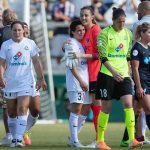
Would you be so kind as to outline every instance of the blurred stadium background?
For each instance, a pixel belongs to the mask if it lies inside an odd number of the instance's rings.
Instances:
[[[40,55],[44,69],[45,77],[48,85],[48,89],[45,93],[41,91],[41,110],[39,120],[42,122],[50,122],[54,123],[61,119],[62,120],[67,120],[68,116],[68,111],[67,107],[68,101],[66,92],[65,81],[65,65],[59,62],[63,54],[61,47],[64,42],[68,37],[68,31],[69,21],[56,21],[53,17],[52,13],[53,7],[56,2],[61,2],[58,0],[4,0],[0,0],[1,4],[8,2],[6,8],[9,7],[15,10],[20,20],[27,22],[30,26],[31,34],[31,38],[37,43],[41,50]],[[112,6],[120,6],[124,1],[126,11],[128,6],[132,0],[117,0],[119,1],[114,0],[108,10],[103,16],[106,19],[99,21],[98,19],[98,24],[103,28],[111,23],[111,10],[110,12]],[[124,120],[123,113],[120,102],[114,101],[112,109],[112,114],[109,120],[115,122],[120,122]],[[78,2],[82,3],[77,5],[81,7],[85,5],[93,5],[94,0],[74,0],[74,6],[76,14],[78,12],[76,4]],[[126,12],[133,15],[128,15],[127,20],[127,25],[130,29],[132,23],[138,18],[134,19],[136,12],[132,13]],[[89,119],[90,121],[93,115],[89,112]],[[97,0],[97,2],[101,2],[101,4],[106,1]],[[137,0],[137,4],[140,2]],[[75,17],[77,17],[78,13]]]

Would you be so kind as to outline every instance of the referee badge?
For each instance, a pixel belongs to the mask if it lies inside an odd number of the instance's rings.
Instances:
[[[136,50],[137,49],[133,50],[132,54],[134,55],[132,56],[137,56],[138,55],[138,51]]]

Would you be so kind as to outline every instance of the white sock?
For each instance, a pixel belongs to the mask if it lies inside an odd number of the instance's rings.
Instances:
[[[33,125],[37,122],[38,118],[38,115],[37,117],[33,117],[31,114],[31,113],[28,114],[27,123],[26,132],[30,130]]]
[[[11,134],[13,139],[15,139],[16,131],[16,125],[17,119],[16,118],[12,118],[8,117],[8,124],[9,130]]]
[[[79,114],[78,123],[78,132],[79,134],[84,124],[87,117],[88,116],[80,115]]]
[[[17,119],[16,132],[16,139],[21,140],[22,140],[24,132],[25,132],[27,124],[27,115],[23,115],[25,116],[18,116]]]
[[[7,140],[8,139],[12,139],[13,138],[11,133],[6,133]]]
[[[77,133],[78,127],[78,118],[79,116],[73,113],[70,113],[69,121],[70,133],[70,137],[71,141],[75,142],[79,142],[78,137],[78,131]]]
[[[146,120],[145,113],[144,110],[141,114],[141,126],[142,130],[142,134],[145,138],[147,126],[146,124]]]

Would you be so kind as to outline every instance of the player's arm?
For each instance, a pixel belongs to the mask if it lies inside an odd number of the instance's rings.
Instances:
[[[139,66],[141,54],[139,50],[136,48],[137,49],[132,48],[134,49],[131,51],[131,63],[133,76],[136,87],[136,92],[138,97],[141,98],[143,97],[144,93],[144,91],[142,87],[141,86],[140,78],[139,71]]]
[[[6,83],[4,79],[4,75],[6,63],[5,59],[1,58],[0,59],[0,87],[4,88]]]
[[[101,61],[112,74],[115,80],[119,82],[123,80],[123,79],[122,75],[113,68],[109,61],[107,57],[107,49],[108,41],[107,43],[108,39],[107,41],[108,38],[106,33],[102,31],[102,32],[98,37],[98,46],[99,56]]]
[[[101,31],[101,29],[99,28],[95,28],[95,31],[92,32],[92,36],[93,40],[92,39],[93,43],[93,53],[89,54],[81,53],[72,53],[72,55],[70,55],[74,58],[78,58],[77,59],[79,58],[90,59],[96,60],[94,59],[99,59],[98,49],[97,45],[97,41],[98,35]]]
[[[81,87],[83,91],[87,91],[88,90],[88,86],[81,77],[77,69],[75,68],[77,67],[73,67],[71,70],[71,71],[75,78],[79,81],[80,85],[80,87]]]
[[[40,61],[39,57],[36,53],[36,55],[32,57],[32,61],[37,75],[37,80],[36,87],[38,91],[42,86],[43,91],[44,90],[48,89],[47,88],[47,87],[44,76],[42,65]]]

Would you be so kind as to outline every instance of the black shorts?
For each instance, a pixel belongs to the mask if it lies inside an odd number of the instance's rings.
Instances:
[[[97,82],[96,91],[96,96],[95,94],[96,99],[109,100],[110,100],[114,99],[119,100],[121,96],[128,95],[132,95],[132,91],[131,80],[129,77],[125,77],[123,81],[122,82],[118,82],[112,77],[102,73],[99,73]]]
[[[93,81],[89,83],[89,93],[95,93],[96,91],[96,81]]]
[[[150,95],[150,81],[146,80],[141,80],[140,83],[141,81],[141,86],[145,92],[145,94],[146,94]],[[135,100],[139,101],[137,96],[136,87],[135,85]]]

